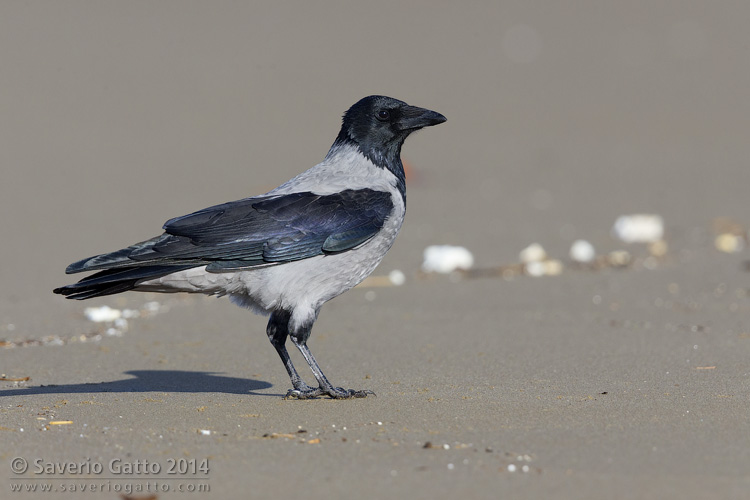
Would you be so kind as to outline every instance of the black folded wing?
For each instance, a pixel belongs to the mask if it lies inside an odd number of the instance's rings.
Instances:
[[[342,191],[336,194],[320,195],[309,192],[251,198],[219,205],[168,221],[164,226],[165,233],[161,236],[112,253],[94,257],[71,265],[68,272],[152,265],[208,266],[208,270],[217,271],[293,261],[320,255],[347,251],[369,240],[381,229],[393,206],[390,193],[368,189]]]

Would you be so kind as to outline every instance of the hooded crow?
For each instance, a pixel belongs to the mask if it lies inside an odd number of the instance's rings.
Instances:
[[[66,273],[98,271],[76,283],[55,289],[54,293],[80,300],[128,291],[185,292],[229,297],[234,303],[262,314],[270,314],[266,333],[284,363],[293,387],[285,397],[305,399],[326,395],[337,399],[366,397],[372,391],[345,389],[333,386],[324,375],[307,345],[313,325],[324,303],[357,285],[374,270],[393,243],[404,219],[406,202],[405,176],[400,154],[405,139],[416,130],[445,122],[444,115],[384,96],[369,96],[358,101],[344,114],[341,130],[323,161],[266,194],[210,207],[166,222],[164,234],[117,251],[81,260],[67,267]],[[296,372],[285,345],[289,336],[310,367],[319,387],[309,387]]]

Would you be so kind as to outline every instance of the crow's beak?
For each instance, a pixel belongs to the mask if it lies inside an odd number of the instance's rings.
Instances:
[[[446,119],[442,114],[426,109],[413,106],[406,106],[401,109],[401,117],[398,122],[398,126],[400,130],[416,130],[425,127],[437,125],[446,121]]]

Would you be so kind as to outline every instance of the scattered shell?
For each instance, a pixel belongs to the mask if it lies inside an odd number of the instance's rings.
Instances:
[[[594,246],[588,241],[579,239],[573,243],[570,249],[569,255],[572,260],[579,263],[591,263],[596,257]]]
[[[447,245],[433,245],[427,247],[424,251],[424,260],[421,268],[425,272],[450,273],[457,270],[468,270],[473,266],[474,260],[473,256],[469,250],[463,247]]]
[[[96,322],[112,322],[122,317],[122,311],[118,309],[113,309],[106,305],[99,307],[89,307],[84,310],[84,314],[89,321]]]
[[[632,258],[629,252],[622,250],[617,250],[609,253],[607,257],[607,262],[611,265],[615,267],[623,267],[629,265],[632,259]]]
[[[563,270],[563,265],[561,261],[554,259],[539,261],[533,261],[524,265],[524,270],[526,274],[533,277],[550,276],[556,276],[561,274]]]
[[[545,269],[545,263],[538,261],[533,261],[526,264],[525,267],[526,274],[533,277],[539,277],[544,276],[546,272]]]
[[[199,432],[201,435],[205,435],[206,436],[211,435],[211,430],[204,429],[200,429]]]
[[[391,282],[394,286],[399,286],[403,285],[406,281],[406,277],[404,273],[397,269],[391,271],[388,275]]]
[[[544,249],[541,245],[537,243],[533,243],[524,249],[519,253],[519,258],[522,263],[528,264],[534,262],[539,262],[545,260],[547,257],[546,251]]]
[[[662,239],[664,232],[664,225],[663,218],[658,215],[638,214],[621,216],[617,219],[612,229],[613,236],[626,243],[650,243],[658,241]]]
[[[735,234],[729,233],[722,233],[715,238],[715,247],[719,250],[726,253],[736,253],[742,251],[744,247],[744,242],[743,238]]]

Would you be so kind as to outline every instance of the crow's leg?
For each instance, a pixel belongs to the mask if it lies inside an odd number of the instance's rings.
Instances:
[[[295,389],[288,392],[285,398],[292,398],[305,399],[314,398],[320,395],[325,394],[335,399],[362,398],[376,394],[369,390],[361,390],[345,389],[338,387],[334,387],[325,376],[319,366],[306,344],[311,332],[312,322],[295,332],[289,332],[292,341],[299,350],[307,362],[319,384],[318,388],[307,391],[298,389],[295,385]]]
[[[314,397],[323,393],[320,389],[314,389],[307,385],[301,378],[295,368],[285,346],[286,341],[289,334],[288,327],[290,312],[283,310],[279,310],[272,313],[267,327],[267,334],[271,343],[274,347],[279,355],[287,371],[295,391],[306,394],[310,394],[310,397]],[[317,391],[316,395],[311,394]]]

